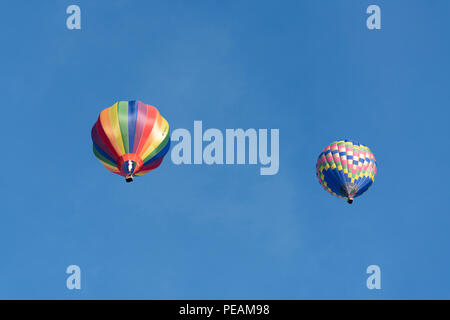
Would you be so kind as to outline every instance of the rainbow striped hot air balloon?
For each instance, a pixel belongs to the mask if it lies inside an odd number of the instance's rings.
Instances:
[[[169,129],[169,124],[160,114],[156,108],[138,101],[119,101],[112,106],[102,111],[91,132],[94,154],[107,169],[112,172],[126,177],[126,182],[131,182],[134,175],[141,176],[154,169],[160,165],[170,146]]]
[[[316,174],[321,185],[330,193],[340,198],[348,198],[348,203],[352,204],[354,198],[359,196],[365,192],[373,183],[377,170],[375,157],[368,147],[351,140],[340,140],[332,143],[325,148],[319,156],[316,167]]]

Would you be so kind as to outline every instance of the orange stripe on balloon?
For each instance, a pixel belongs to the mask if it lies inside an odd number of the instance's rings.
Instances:
[[[120,128],[119,116],[118,111],[118,107],[119,103],[117,103],[110,108],[109,107],[110,122],[114,136],[114,138],[121,151],[120,154],[124,154],[125,153],[125,149],[124,147],[122,134]]]
[[[104,162],[100,160],[100,162],[104,165],[106,169],[114,173],[118,173],[120,172],[117,167],[111,165]]]
[[[149,150],[152,146],[154,142],[156,137],[155,132],[159,132],[163,118],[158,112],[158,116],[148,138],[146,139],[145,144],[142,149],[141,154],[142,159],[146,158],[150,152]]]
[[[115,151],[118,155],[123,154],[117,142],[113,128],[111,124],[110,115],[110,111],[111,107],[104,110],[100,113],[100,119],[101,125],[104,131]]]
[[[147,159],[152,153],[156,152],[155,151],[168,134],[169,130],[169,126],[167,121],[160,115],[159,116],[159,120],[157,124],[151,134],[150,139],[149,138],[150,143],[143,155],[144,156],[144,160],[149,160]]]

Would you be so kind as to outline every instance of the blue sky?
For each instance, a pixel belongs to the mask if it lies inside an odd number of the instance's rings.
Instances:
[[[449,158],[450,46],[448,19],[450,1],[324,1],[230,1],[84,1],[13,1],[2,7],[0,22],[2,47],[0,83],[3,100],[1,134],[5,145],[0,185],[1,202],[0,245],[0,299],[449,299],[450,217],[447,205],[449,174],[445,167]],[[274,176],[259,176],[259,166],[173,165],[168,154],[160,168],[128,185],[122,178],[106,171],[93,155],[90,130],[100,111],[117,101],[136,99],[157,106],[172,128],[193,128],[193,120],[203,120],[203,128],[280,128],[280,171]],[[315,178],[315,165],[318,154],[331,140],[352,138],[369,146],[377,157],[378,175],[370,190],[351,205],[326,193]],[[82,7],[82,30],[69,32],[66,27],[66,7],[72,3]],[[377,3],[382,9],[382,30],[371,31],[366,28],[366,7]],[[82,269],[82,291],[66,289],[66,268],[73,263]],[[381,266],[381,291],[366,289],[366,267],[372,264]]]

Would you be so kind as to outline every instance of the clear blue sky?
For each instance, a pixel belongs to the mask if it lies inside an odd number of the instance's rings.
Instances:
[[[48,299],[311,299],[450,298],[449,174],[446,168],[449,159],[450,53],[449,1],[350,1],[55,1],[12,1],[2,6],[0,24],[2,42],[0,84],[2,101],[0,133],[3,139],[0,218],[0,298]],[[117,101],[136,99],[157,106],[172,128],[192,128],[194,120],[202,120],[204,128],[280,128],[280,170],[276,176],[259,176],[259,166],[175,166],[168,155],[160,168],[131,184],[104,169],[93,154],[90,130],[101,110]],[[378,161],[378,173],[373,187],[350,207],[344,200],[332,197],[323,190],[314,175],[317,156],[331,140],[353,138],[371,147]],[[383,29],[370,32],[366,27],[366,7],[371,4],[381,5]],[[82,290],[67,291],[65,268],[72,263],[82,267]],[[77,3],[82,9],[82,31],[66,30],[66,7]],[[366,289],[366,267],[372,264],[382,267],[381,291]]]

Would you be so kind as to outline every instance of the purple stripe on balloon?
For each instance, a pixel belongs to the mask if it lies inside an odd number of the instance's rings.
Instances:
[[[117,157],[112,153],[99,134],[97,129],[97,125],[94,125],[91,131],[91,135],[92,139],[99,148],[112,159],[115,161],[117,161]]]
[[[136,153],[145,126],[147,115],[147,111],[148,109],[146,105],[139,101],[137,101],[138,105],[138,111],[136,123],[135,139],[134,141],[132,153]]]

